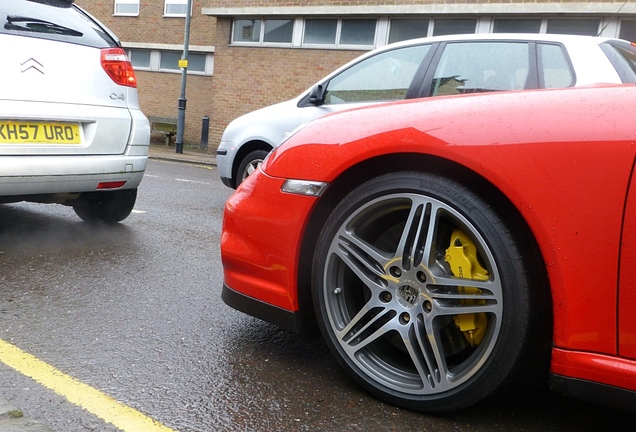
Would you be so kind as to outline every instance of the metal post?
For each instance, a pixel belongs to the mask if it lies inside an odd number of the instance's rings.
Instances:
[[[186,16],[184,42],[184,48],[182,58],[179,64],[182,72],[181,81],[181,90],[180,97],[178,101],[177,133],[176,137],[175,146],[176,153],[183,154],[183,140],[185,121],[186,101],[186,84],[188,60],[189,40],[192,4],[192,0],[188,0],[186,8]]]
[[[200,147],[207,150],[208,146],[209,136],[209,122],[210,124],[209,116],[204,116],[202,119],[202,123],[201,138]]]

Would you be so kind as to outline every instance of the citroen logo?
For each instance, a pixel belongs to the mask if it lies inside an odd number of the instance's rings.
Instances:
[[[33,58],[29,58],[29,59],[21,63],[21,72],[24,73],[30,70],[34,70],[39,72],[44,75],[44,66],[39,62]]]

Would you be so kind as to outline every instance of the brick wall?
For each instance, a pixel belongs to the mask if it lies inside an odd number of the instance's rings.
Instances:
[[[83,8],[96,17],[112,30],[122,41],[131,42],[146,42],[183,45],[185,25],[185,18],[173,17],[163,17],[164,1],[160,0],[140,0],[140,14],[136,17],[113,16],[114,8],[114,0],[76,0],[76,4]],[[190,45],[215,45],[215,19],[201,14],[202,8],[208,4],[200,0],[194,0],[191,24]]]
[[[113,16],[114,8],[114,0],[76,0],[77,4],[96,17],[107,26],[124,42],[172,44],[183,47],[185,27],[185,18],[163,18],[164,1],[159,0],[141,0],[139,17]],[[181,87],[181,73],[137,71],[139,100],[141,108],[147,116],[178,117],[178,103]],[[208,76],[188,75],[186,89],[187,106],[184,133],[184,145],[196,145],[200,143],[202,116],[212,116],[212,98],[211,89],[213,78]],[[202,1],[193,1],[193,14],[191,22],[190,45],[214,46],[216,19],[199,13],[203,7]],[[210,147],[216,148],[216,143],[210,139]],[[152,138],[162,139],[160,135]]]

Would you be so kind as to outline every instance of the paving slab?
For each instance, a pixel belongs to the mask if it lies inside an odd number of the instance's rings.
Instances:
[[[54,432],[51,428],[38,421],[25,417],[20,409],[4,399],[0,398],[0,432]]]

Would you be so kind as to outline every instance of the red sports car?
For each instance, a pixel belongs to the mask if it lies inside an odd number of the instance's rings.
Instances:
[[[362,386],[380,398],[409,409],[431,412],[459,410],[520,382],[548,380],[554,390],[588,400],[610,401],[614,407],[636,408],[636,178],[633,173],[636,153],[636,86],[626,85],[443,97],[383,105],[341,113],[316,120],[302,128],[267,158],[260,171],[249,177],[226,203],[221,245],[224,270],[223,301],[239,310],[296,332],[310,329],[317,324],[338,361]]]

